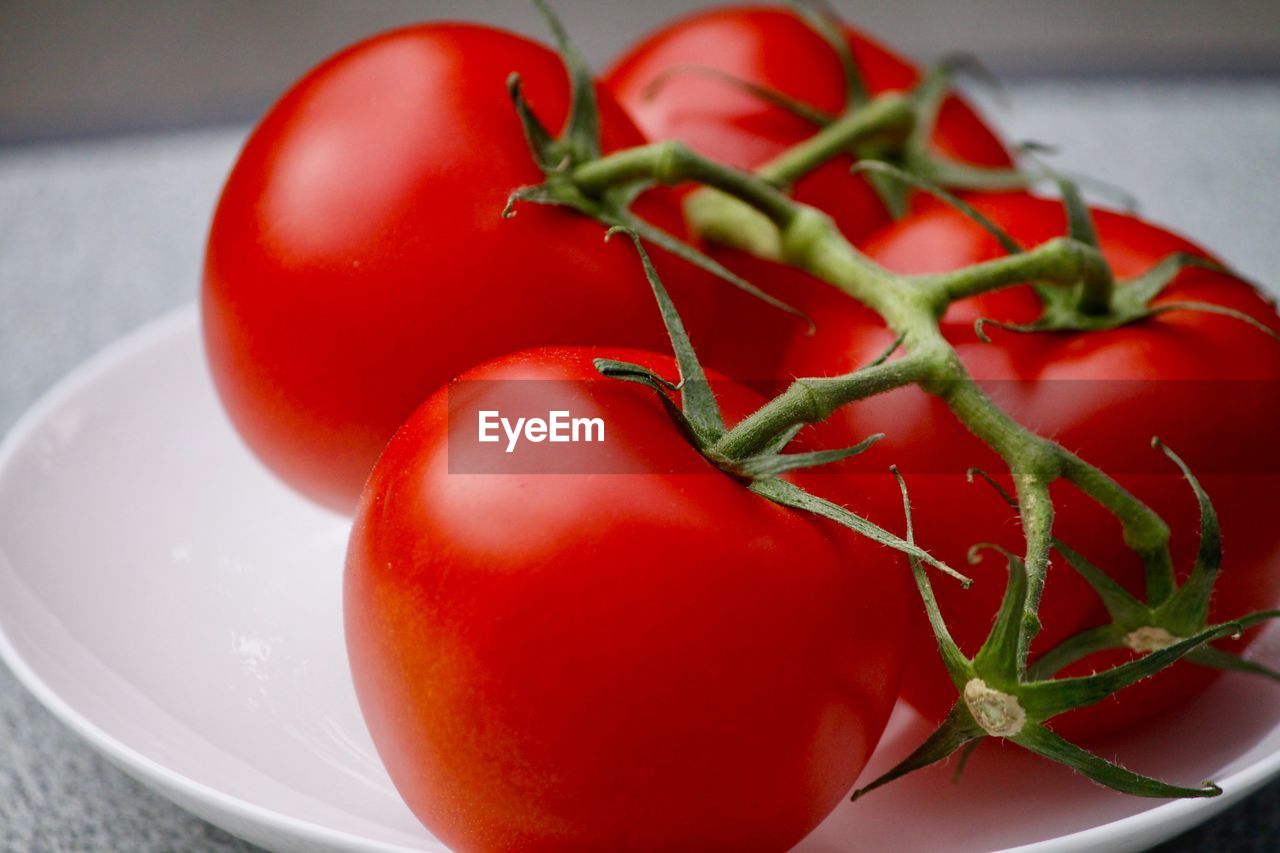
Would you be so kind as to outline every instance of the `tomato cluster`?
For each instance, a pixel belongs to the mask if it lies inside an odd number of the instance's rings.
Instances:
[[[430,830],[462,849],[785,849],[813,829],[856,781],[899,695],[936,720],[956,701],[899,555],[820,519],[768,502],[703,457],[648,388],[601,378],[595,359],[622,359],[674,380],[678,376],[648,281],[629,246],[605,244],[599,224],[571,210],[529,204],[502,216],[512,191],[543,180],[505,84],[517,72],[531,108],[549,129],[564,124],[573,94],[561,57],[530,40],[482,26],[428,24],[398,30],[352,46],[311,71],[272,108],[243,148],[212,221],[202,296],[206,352],[224,405],[249,447],[281,478],[315,501],[355,515],[345,585],[347,639],[355,684],[373,738],[398,790]],[[969,370],[1016,419],[1105,468],[1170,522],[1176,565],[1192,563],[1197,506],[1189,489],[1148,450],[1154,432],[1188,459],[1217,503],[1230,562],[1211,612],[1220,619],[1269,605],[1280,595],[1280,540],[1268,518],[1278,461],[1270,426],[1280,420],[1280,345],[1219,314],[1172,312],[1106,331],[976,335],[975,320],[1027,323],[1041,310],[1032,287],[1025,284],[953,303],[939,324]],[[814,29],[785,9],[721,9],[680,20],[639,43],[601,78],[596,97],[605,152],[671,138],[728,165],[750,170],[814,134],[814,123],[750,90],[756,85],[835,116],[848,100],[838,56]],[[791,479],[891,530],[902,525],[902,502],[887,465],[894,462],[910,481],[919,544],[954,567],[979,540],[1021,549],[1016,511],[965,477],[970,466],[1001,475],[1005,465],[928,393],[909,386],[845,409],[803,434],[811,447],[841,447],[884,432],[872,455]],[[841,375],[880,355],[895,337],[875,312],[792,268],[708,246],[710,255],[815,321],[816,330],[669,254],[656,259],[731,422],[751,412],[793,377]],[[942,273],[1000,256],[1006,249],[963,212],[917,199],[897,222],[844,154],[796,182],[793,197],[821,209],[873,260],[895,273]],[[489,473],[459,469],[453,450],[473,437],[474,422],[457,414],[499,405],[496,388],[511,381],[569,386],[575,415],[599,416],[610,428],[607,471]],[[1142,685],[1054,721],[1054,729],[1084,739],[1127,729],[1203,690],[1215,672],[1183,662]],[[1114,519],[1082,495],[1055,484],[1056,532],[1137,595],[1143,572]],[[1141,274],[1172,253],[1206,254],[1183,239],[1127,214],[1095,211],[1101,251],[1118,278]],[[1027,248],[1068,232],[1062,203],[1021,192],[970,194],[966,200]],[[1034,654],[1108,619],[1092,588],[1055,561]],[[937,584],[943,613],[962,650],[976,652],[1004,593],[1004,568],[975,565],[972,590]],[[945,99],[931,138],[941,155],[978,166],[1009,167],[1005,145],[962,100]],[[1249,285],[1219,269],[1185,269],[1160,299],[1215,303],[1279,328],[1275,309]],[[868,92],[912,89],[920,71],[862,34],[844,33]],[[635,205],[643,218],[683,237],[679,194],[659,187]]]

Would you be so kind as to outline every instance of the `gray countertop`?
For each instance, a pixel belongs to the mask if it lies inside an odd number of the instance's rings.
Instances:
[[[208,215],[245,130],[234,128],[0,149],[0,432],[6,431],[28,406],[70,368],[141,323],[195,297]],[[991,111],[1012,139],[1036,139],[1061,146],[1059,165],[1119,184],[1141,199],[1145,215],[1189,235],[1274,292],[1280,291],[1280,205],[1272,194],[1280,180],[1280,81],[1219,83],[1117,82],[1033,83],[1011,88],[1012,112]],[[0,850],[252,850],[128,780],[55,720],[0,666]],[[1280,783],[1273,783],[1233,810],[1161,848],[1165,850],[1280,850]]]

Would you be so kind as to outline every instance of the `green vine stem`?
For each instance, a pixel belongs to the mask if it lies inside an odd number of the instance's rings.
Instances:
[[[915,110],[911,99],[906,95],[896,92],[886,92],[875,97],[864,105],[851,110],[832,122],[804,141],[790,148],[755,171],[759,177],[777,185],[788,185],[812,171],[815,167],[849,150],[858,144],[874,139],[882,139],[900,144],[906,140],[915,126]]]
[[[666,393],[675,386],[632,365],[604,360],[597,365],[603,374],[643,383],[656,390],[706,458],[772,501],[827,517],[908,555],[943,659],[960,696],[947,721],[923,746],[871,787],[947,755],[977,737],[1004,737],[1118,790],[1145,796],[1214,796],[1218,787],[1182,788],[1131,773],[1059,738],[1042,725],[1056,714],[1094,703],[1184,657],[1200,654],[1203,664],[1227,667],[1206,644],[1277,615],[1269,610],[1216,626],[1204,624],[1208,585],[1194,581],[1177,588],[1169,549],[1170,529],[1160,517],[1111,477],[1054,442],[1021,426],[984,393],[940,330],[939,320],[953,301],[1029,281],[1047,307],[1044,317],[1026,330],[1106,328],[1140,319],[1160,310],[1147,304],[1186,262],[1176,258],[1118,290],[1098,246],[1089,214],[1073,185],[1058,179],[1069,217],[1068,235],[1025,250],[987,222],[1010,256],[943,275],[897,276],[858,251],[824,213],[795,201],[782,190],[786,182],[867,141],[902,132],[918,142],[929,112],[903,95],[851,100],[845,113],[755,175],[706,159],[678,141],[662,142],[599,156],[598,131],[586,118],[593,85],[577,52],[565,49],[563,30],[554,26],[577,98],[565,133],[554,138],[540,125],[513,85],[512,95],[545,183],[516,190],[511,200],[568,206],[611,226],[626,225],[634,240],[655,242],[715,272],[715,262],[630,214],[629,202],[648,185],[694,182],[703,186],[686,197],[686,218],[701,238],[804,270],[868,306],[897,334],[893,348],[870,365],[842,376],[801,379],[730,430],[719,416],[713,396],[697,391],[704,384],[692,347],[642,248],[641,253],[689,388],[678,411]],[[822,420],[839,407],[912,383],[943,401],[964,425],[1003,459],[1013,478],[1016,504],[1026,540],[1025,560],[1005,552],[1011,575],[988,640],[972,659],[965,658],[949,635],[921,567],[923,561],[951,572],[914,544],[905,485],[906,541],[776,477],[779,472],[833,461],[869,448],[878,435],[844,450],[784,455],[783,449],[804,425]],[[1043,665],[1027,666],[1051,550],[1057,548],[1086,579],[1104,574],[1073,559],[1053,533],[1054,509],[1049,486],[1065,479],[1114,516],[1147,571],[1147,615],[1179,628],[1155,634],[1150,620],[1126,635],[1143,657],[1085,677],[1046,679]],[[1066,662],[1113,639],[1100,634],[1075,637],[1052,663]],[[1139,609],[1095,584],[1121,628]],[[1216,574],[1215,537],[1207,536],[1194,573]],[[907,173],[907,183],[946,196],[926,175]],[[889,163],[859,167],[880,178],[901,178]],[[1192,481],[1205,509],[1209,502],[1179,459],[1173,457]],[[717,274],[748,290],[752,287],[720,269]]]
[[[1149,508],[1109,476],[1058,445],[1022,427],[997,406],[975,382],[939,329],[938,319],[952,301],[1032,279],[1073,288],[1097,275],[1111,276],[1096,248],[1071,238],[1057,238],[1031,250],[945,275],[902,278],[877,265],[848,242],[825,214],[793,200],[764,179],[708,160],[679,142],[665,142],[620,152],[577,167],[571,181],[588,195],[645,179],[671,185],[693,180],[715,190],[692,195],[687,211],[694,229],[707,238],[803,269],[869,306],[903,339],[904,357],[840,377],[802,380],[728,432],[714,449],[728,458],[748,457],[785,429],[819,420],[838,407],[912,382],[943,400],[966,427],[1002,457],[1013,474],[1027,538],[1028,605],[1018,646],[1022,666],[1039,624],[1035,616],[1047,571],[1053,513],[1047,487],[1060,477],[1070,481],[1118,518],[1127,543],[1142,557],[1150,578],[1172,577],[1168,526]]]

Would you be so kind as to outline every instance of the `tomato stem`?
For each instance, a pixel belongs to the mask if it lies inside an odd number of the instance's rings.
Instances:
[[[762,451],[778,435],[793,425],[820,423],[843,405],[924,380],[932,373],[934,359],[926,352],[860,369],[844,376],[824,378],[803,378],[795,380],[783,393],[743,420],[714,447],[715,452],[734,459],[748,458]]]
[[[900,143],[907,138],[915,124],[915,115],[911,99],[899,92],[887,92],[877,96],[862,106],[848,112],[824,127],[812,136],[792,147],[756,170],[758,176],[776,185],[789,185],[841,154],[847,153],[858,144],[874,139]]]
[[[955,271],[920,278],[922,286],[935,293],[937,299],[944,305],[965,298],[1031,281],[1048,281],[1068,283],[1092,278],[1105,268],[1105,263],[1097,249],[1068,237],[1058,237],[1050,240],[1030,250],[961,268]]]

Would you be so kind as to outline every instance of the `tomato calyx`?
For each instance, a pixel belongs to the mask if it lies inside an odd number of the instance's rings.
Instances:
[[[1233,622],[1205,627],[1134,660],[1083,677],[1053,678],[1027,666],[1019,650],[1022,621],[1028,609],[1028,574],[1024,560],[997,545],[979,544],[970,549],[970,563],[977,563],[988,550],[1004,557],[1009,571],[1003,600],[984,644],[972,658],[965,656],[949,633],[928,578],[916,561],[912,560],[912,570],[943,660],[959,696],[951,711],[935,731],[902,762],[852,795],[855,800],[894,779],[935,763],[987,737],[1001,738],[1070,768],[1099,784],[1130,795],[1161,798],[1218,796],[1222,789],[1210,781],[1196,787],[1177,786],[1127,770],[1057,735],[1046,722],[1067,711],[1092,705],[1206,647],[1210,641],[1236,634],[1263,615],[1258,614]],[[905,483],[899,475],[909,542],[914,540],[910,502]]]
[[[740,78],[709,66],[685,64],[670,68],[649,82],[648,98],[679,75],[709,76],[734,87],[815,127],[813,136],[756,169],[760,176],[784,189],[839,154],[848,154],[857,162],[887,162],[907,172],[956,189],[996,191],[1026,187],[1032,180],[1017,167],[981,167],[947,157],[934,150],[932,139],[942,106],[958,73],[967,72],[985,81],[992,78],[972,57],[957,55],[946,58],[930,69],[911,89],[871,94],[849,43],[847,24],[827,4],[810,0],[790,0],[787,5],[832,51],[841,66],[845,101],[840,112],[832,114],[776,89]],[[865,176],[887,212],[895,219],[907,214],[911,188],[874,172]]]
[[[1233,318],[1279,341],[1280,334],[1250,315],[1223,305],[1194,301],[1160,302],[1156,301],[1184,269],[1196,268],[1231,274],[1230,270],[1212,259],[1186,252],[1171,253],[1141,275],[1118,281],[1103,256],[1090,210],[1079,190],[1078,183],[1042,165],[1040,174],[1028,175],[1028,181],[1052,180],[1057,186],[1067,214],[1068,234],[1063,240],[1064,248],[1076,256],[1077,274],[1074,281],[1030,279],[1030,286],[1041,302],[1042,315],[1032,323],[1015,324],[980,317],[973,323],[976,337],[990,344],[987,326],[1015,333],[1104,331],[1134,324],[1166,313],[1186,311],[1216,314]],[[955,209],[992,235],[1009,257],[1025,254],[1023,247],[990,218],[934,180],[884,162],[867,161],[855,164],[854,170],[923,191]],[[1012,283],[1004,277],[974,274],[978,267],[936,277],[947,302]]]
[[[1067,213],[1068,238],[1089,249],[1079,281],[1069,286],[1033,281],[1030,285],[1041,301],[1042,315],[1028,324],[1012,324],[981,318],[974,322],[975,334],[985,342],[991,342],[985,327],[991,326],[1015,333],[1103,331],[1133,324],[1167,313],[1185,311],[1218,314],[1237,320],[1280,341],[1280,334],[1248,314],[1225,306],[1195,301],[1161,302],[1156,301],[1184,269],[1197,268],[1226,273],[1231,271],[1212,259],[1184,252],[1171,253],[1144,273],[1129,279],[1117,281],[1102,256],[1092,215],[1076,183],[1046,168],[1045,175],[1057,184]],[[1013,240],[1002,234],[1001,244],[1011,255],[1022,251]],[[977,213],[966,205],[961,211],[971,216]],[[999,231],[988,219],[982,226]]]
[[[1146,656],[1180,644],[1186,638],[1233,626],[1237,632],[1280,616],[1280,610],[1256,611],[1226,623],[1212,624],[1208,620],[1211,596],[1222,567],[1222,546],[1218,516],[1210,498],[1187,464],[1158,438],[1152,438],[1153,447],[1163,452],[1179,469],[1197,497],[1201,521],[1200,543],[1195,562],[1185,582],[1179,587],[1171,570],[1147,575],[1145,601],[1138,599],[1073,548],[1055,538],[1054,547],[1098,595],[1112,622],[1077,634],[1045,653],[1029,668],[1034,676],[1047,678],[1098,650],[1125,648]],[[1208,668],[1251,672],[1280,682],[1280,672],[1207,644],[1188,652],[1187,661]],[[977,472],[1008,500],[1009,496],[985,474]]]
[[[986,327],[993,327],[1016,333],[1059,332],[1091,332],[1120,328],[1173,312],[1197,312],[1227,316],[1280,341],[1280,334],[1246,313],[1225,306],[1196,301],[1161,302],[1155,301],[1183,269],[1196,268],[1229,273],[1227,268],[1209,259],[1180,252],[1169,255],[1145,273],[1130,279],[1118,281],[1104,309],[1095,312],[1084,310],[1083,286],[1065,287],[1033,282],[1032,287],[1040,298],[1043,309],[1042,316],[1030,324],[1015,324],[980,318],[974,324],[975,334],[985,342],[992,342]]]
[[[644,174],[614,182],[598,193],[585,189],[576,172],[581,167],[599,161],[602,156],[599,113],[594,79],[591,70],[546,0],[533,0],[555,37],[557,51],[569,76],[571,110],[560,135],[551,134],[524,97],[518,73],[508,77],[508,92],[520,121],[532,157],[544,176],[543,183],[516,188],[510,195],[502,214],[505,219],[515,217],[519,203],[530,203],[569,207],[610,228],[623,227],[657,246],[778,309],[813,323],[800,311],[760,289],[696,248],[631,212],[631,204],[656,182],[651,175]],[[680,152],[673,147],[669,156],[678,157]]]

